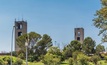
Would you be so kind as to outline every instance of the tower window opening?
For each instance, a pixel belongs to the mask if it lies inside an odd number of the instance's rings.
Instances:
[[[22,32],[18,32],[18,36],[21,36],[22,34]]]
[[[17,27],[17,29],[22,29],[23,25],[22,27],[22,24],[18,24]]]
[[[20,29],[22,29],[22,24],[20,24]]]
[[[80,37],[77,37],[77,40],[80,41]]]
[[[78,32],[78,36],[80,36],[80,32]]]

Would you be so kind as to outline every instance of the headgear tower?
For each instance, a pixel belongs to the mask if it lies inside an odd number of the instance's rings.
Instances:
[[[75,33],[74,31],[75,35],[75,40],[80,41],[82,44],[84,40],[84,29],[82,28],[76,28],[74,29]]]
[[[23,21],[15,21],[15,51],[19,51],[20,49],[21,48],[17,45],[16,40],[18,37],[22,35],[27,33],[27,22],[22,20]]]

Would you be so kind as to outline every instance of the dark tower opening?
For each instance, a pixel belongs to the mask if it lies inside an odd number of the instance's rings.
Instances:
[[[77,40],[80,41],[80,37],[77,37]]]
[[[22,32],[18,32],[18,37],[22,35]]]
[[[22,24],[18,23],[16,27],[18,28],[16,29],[22,29],[23,28]]]

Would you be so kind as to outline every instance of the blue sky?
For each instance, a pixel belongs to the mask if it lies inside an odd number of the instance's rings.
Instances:
[[[62,46],[67,44],[72,40],[74,40],[74,28],[79,27],[83,27],[85,31],[85,37],[91,36],[96,42],[96,44],[99,44],[101,39],[98,35],[99,30],[98,29],[94,27],[92,19],[96,17],[94,15],[97,9],[98,11],[101,7],[100,0],[80,0],[82,1],[76,0],[0,0],[0,30],[1,28],[0,35],[0,52],[2,51],[6,51],[6,52],[10,51],[11,38],[12,32],[12,28],[14,24],[15,18],[17,19],[15,20],[22,20],[22,17],[25,20],[27,20],[28,26],[28,32],[34,31],[42,35],[45,34],[46,34],[50,35],[53,40],[53,44],[55,40],[56,41],[58,41],[55,43],[62,45]]]

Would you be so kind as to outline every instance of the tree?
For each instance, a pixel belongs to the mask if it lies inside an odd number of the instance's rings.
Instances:
[[[83,41],[82,48],[83,52],[87,54],[92,54],[94,52],[95,42],[91,37],[89,37],[85,38],[85,40]]]
[[[72,53],[77,50],[78,51],[82,50],[81,49],[81,43],[79,41],[75,40],[71,41],[71,43],[64,47],[63,52],[63,53],[65,57],[65,58],[70,57],[72,57]]]
[[[31,32],[27,34],[23,34],[23,35],[18,37],[16,40],[17,45],[21,48],[21,50],[25,51],[25,47],[26,37],[27,39],[29,35],[29,42],[28,43],[30,44],[28,44],[31,49],[32,45],[33,47],[35,43],[36,44],[41,38],[41,35],[37,33],[33,32]]]
[[[78,65],[88,65],[88,56],[81,52],[82,53],[79,53],[77,58],[80,64]]]
[[[69,65],[73,65],[73,58],[70,57],[68,60],[69,61]]]
[[[77,65],[78,65],[78,54],[80,54],[80,52],[79,51],[75,51],[74,53],[73,51],[72,57],[73,55],[74,64]]]
[[[70,47],[72,51],[81,50],[81,43],[79,41],[75,40],[71,41],[72,42],[68,45],[67,46],[69,49]]]
[[[45,65],[60,65],[61,61],[60,57],[56,55],[50,53],[46,53],[48,54],[44,55],[44,59],[43,57],[42,61],[44,64]]]
[[[43,62],[44,64],[49,65],[59,65],[61,61],[62,57],[61,58],[62,55],[59,48],[57,47],[51,47],[47,50],[49,51],[45,54],[47,55],[44,55]]]
[[[97,55],[95,55],[91,57],[92,62],[96,65],[97,65],[98,62],[101,58]]]
[[[55,55],[61,56],[62,55],[59,48],[57,47],[50,47],[48,51],[48,53]]]
[[[29,36],[28,52],[29,56],[28,54],[29,58],[28,60],[32,61],[36,60],[40,60],[40,56],[45,55],[47,51],[48,48],[52,46],[52,40],[50,36],[46,34],[45,33],[42,37],[40,34],[33,32],[29,32],[31,33],[25,34],[23,35],[18,37],[16,41],[17,41],[17,45],[21,48],[21,50],[25,52],[25,42],[27,37],[27,40]]]
[[[107,42],[107,33],[106,35],[107,31],[107,0],[101,0],[102,3],[102,7],[99,11],[98,9],[95,15],[97,17],[93,19],[94,23],[94,26],[100,29],[99,34],[97,35],[101,35],[102,33],[103,39],[102,37],[102,42]]]
[[[86,56],[83,52],[79,51],[75,51],[74,53],[73,51],[73,57],[74,65],[88,65],[88,56]]]
[[[105,50],[104,46],[99,44],[99,45],[96,46],[96,53],[99,54],[101,52],[105,51]]]
[[[48,47],[49,49],[52,45],[52,41],[51,37],[46,34],[45,33],[40,41],[39,41],[35,47],[35,49],[36,47],[35,52],[39,52],[39,54],[44,55],[46,54]]]

